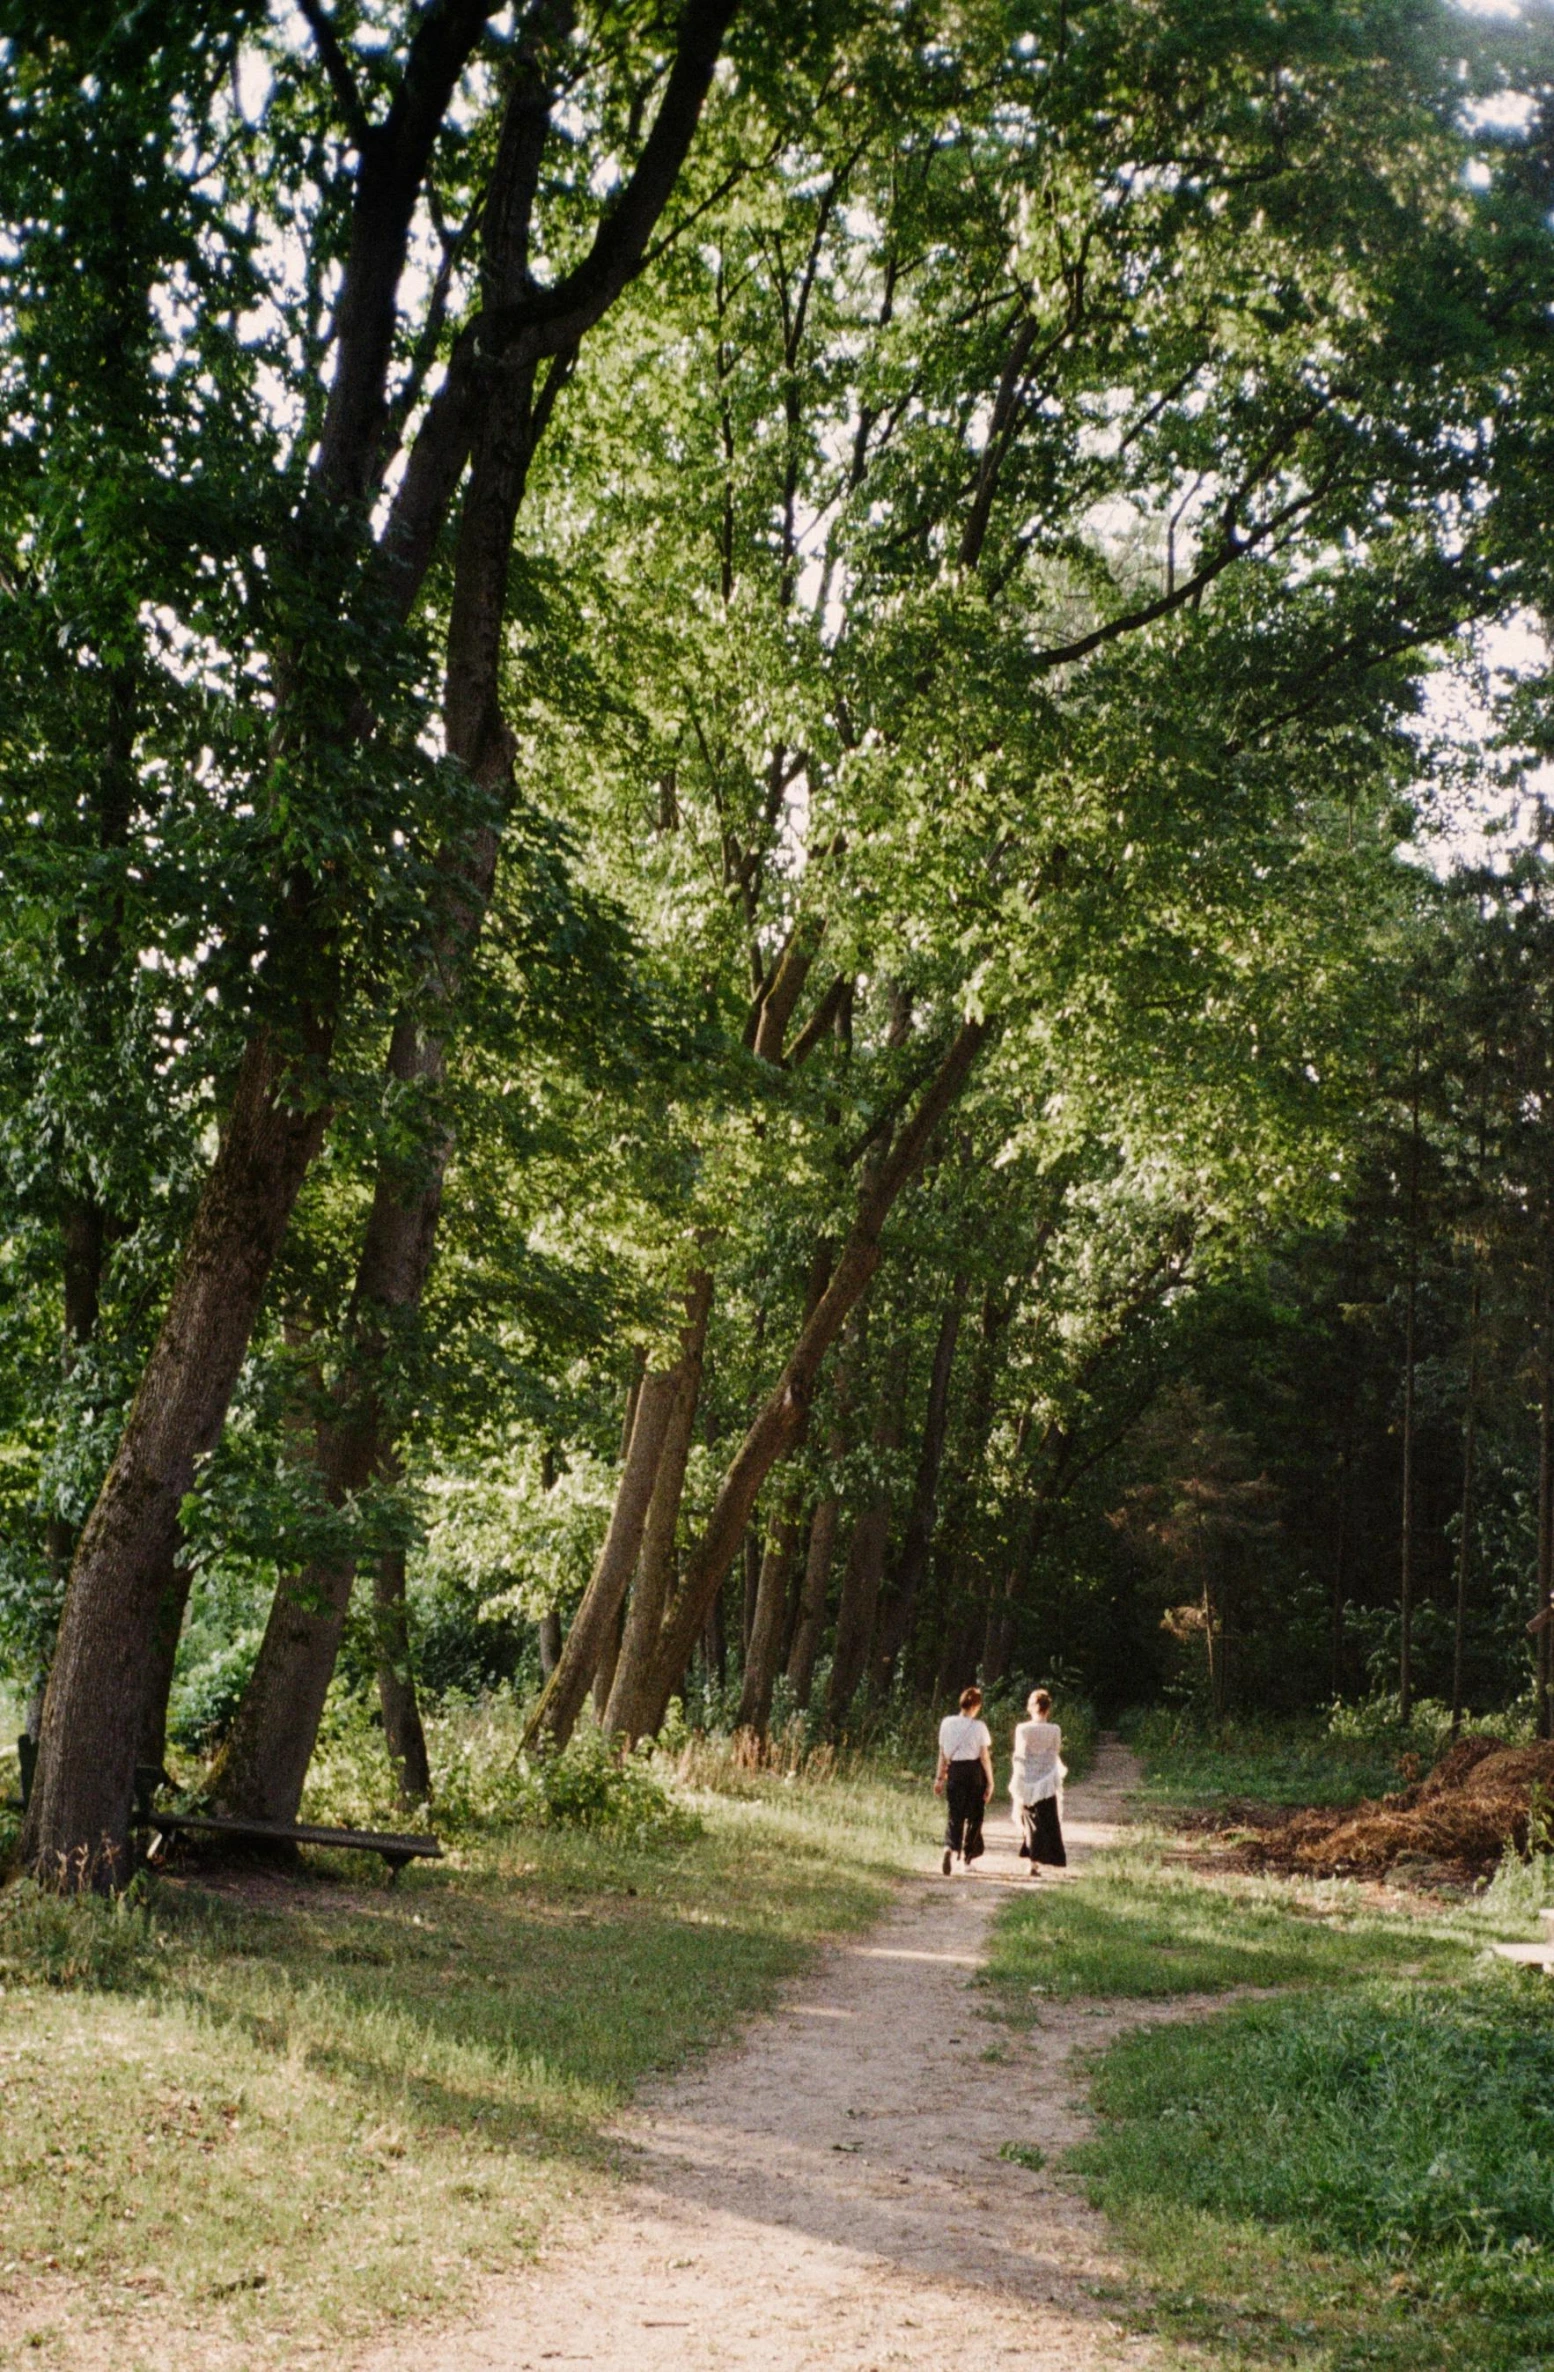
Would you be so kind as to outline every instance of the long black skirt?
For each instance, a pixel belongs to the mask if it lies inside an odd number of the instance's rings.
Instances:
[[[947,1821],[945,1843],[952,1852],[960,1853],[968,1864],[984,1853],[983,1822],[986,1799],[986,1779],[979,1759],[955,1761],[949,1765],[946,1786]]]
[[[1019,1850],[1021,1856],[1033,1862],[1061,1868],[1066,1866],[1066,1853],[1062,1837],[1057,1798],[1048,1797],[1032,1805],[1021,1805],[1023,1838]]]

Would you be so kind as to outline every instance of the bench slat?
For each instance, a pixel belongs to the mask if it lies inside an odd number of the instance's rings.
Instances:
[[[164,1833],[191,1832],[240,1836],[258,1840],[361,1849],[408,1857],[443,1858],[443,1847],[435,1836],[349,1830],[304,1824],[267,1823],[228,1816],[154,1812],[148,1824]]]

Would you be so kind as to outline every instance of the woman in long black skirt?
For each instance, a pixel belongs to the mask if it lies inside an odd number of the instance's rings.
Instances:
[[[947,1823],[942,1865],[943,1874],[949,1875],[957,1857],[967,1869],[985,1851],[982,1830],[985,1807],[994,1787],[990,1732],[981,1718],[981,1690],[973,1685],[960,1692],[959,1714],[946,1716],[940,1727],[935,1793],[946,1796]]]
[[[1015,1726],[1010,1791],[1019,1815],[1022,1834],[1020,1856],[1028,1860],[1030,1877],[1038,1877],[1040,1865],[1058,1868],[1067,1867],[1061,1825],[1062,1783],[1067,1774],[1061,1758],[1061,1728],[1050,1719],[1052,1701],[1048,1690],[1036,1689],[1028,1700],[1029,1719]]]

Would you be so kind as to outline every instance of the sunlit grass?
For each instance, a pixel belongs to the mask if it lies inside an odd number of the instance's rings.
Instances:
[[[1346,1982],[1388,1971],[1448,1973],[1464,1968],[1481,1945],[1462,1918],[1445,1908],[1430,1916],[1380,1912],[1361,1888],[1342,1882],[1300,1884],[1163,1867],[1158,1849],[1143,1844],[1105,1855],[1072,1883],[1042,1885],[1012,1899],[997,1924],[986,1980],[1015,2016],[1037,1999],[1090,1995],[1152,1998],[1235,1987]]]
[[[0,1897],[0,2323],[47,2335],[25,2360],[68,2362],[93,2320],[113,2316],[118,2362],[270,2364],[345,2345],[388,2320],[435,2314],[482,2268],[512,2263],[610,2182],[609,2124],[639,2080],[713,2044],[769,2001],[824,1935],[854,1931],[879,1912],[904,1858],[920,1857],[935,1822],[931,1799],[859,1778],[821,1790],[765,1782],[736,1802],[697,1797],[705,1834],[645,1848],[584,1834],[488,1829],[459,1840],[447,1865],[414,1868],[392,1890],[360,1859],[338,1858],[332,1881],[217,1895],[195,1878],[162,1880],[125,1910],[44,1902],[15,1888]]]
[[[1463,1987],[1371,1985],[1239,2008],[1202,2023],[1154,2028],[1116,2045],[1099,2065],[1094,2093],[1100,2129],[1072,2159],[1152,2280],[1154,2324],[1236,2363],[1296,2362],[1329,2372],[1446,2372],[1529,2372],[1554,2360],[1554,2032],[1543,1982],[1507,1971]]]

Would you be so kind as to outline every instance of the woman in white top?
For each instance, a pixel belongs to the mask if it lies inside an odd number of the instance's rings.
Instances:
[[[1061,1827],[1062,1784],[1067,1775],[1061,1756],[1061,1728],[1050,1720],[1052,1700],[1046,1689],[1035,1689],[1028,1701],[1029,1719],[1015,1726],[1010,1791],[1022,1828],[1021,1856],[1029,1860],[1029,1876],[1037,1878],[1039,1863],[1063,1869],[1067,1865]]]
[[[942,1865],[943,1874],[950,1875],[957,1856],[967,1868],[984,1852],[982,1829],[985,1806],[994,1789],[990,1731],[980,1717],[982,1694],[974,1684],[961,1692],[959,1714],[946,1716],[940,1726],[938,1763],[934,1788],[947,1799],[947,1824]]]

